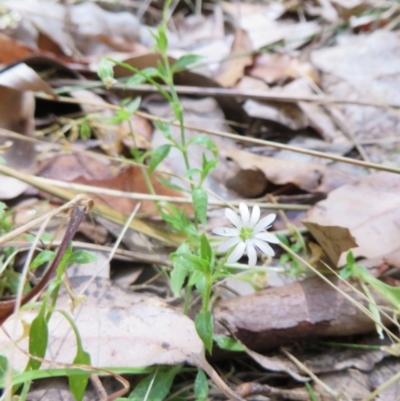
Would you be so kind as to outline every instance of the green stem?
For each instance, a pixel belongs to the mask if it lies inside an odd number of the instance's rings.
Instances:
[[[205,278],[206,278],[206,288],[205,297],[203,298],[203,302],[202,311],[208,311],[210,302],[212,288],[213,282],[212,277],[211,275],[207,275]]]
[[[187,286],[185,291],[184,308],[183,314],[188,315],[190,302],[191,295],[193,286]]]

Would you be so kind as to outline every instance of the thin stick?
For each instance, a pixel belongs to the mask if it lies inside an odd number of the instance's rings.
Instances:
[[[266,101],[288,103],[307,102],[321,104],[346,104],[364,106],[369,106],[387,109],[388,108],[400,108],[400,104],[391,102],[385,103],[361,100],[341,99],[328,96],[318,95],[299,95],[295,94],[291,95],[286,93],[259,91],[248,91],[225,88],[213,87],[201,87],[177,85],[175,87],[177,94],[188,95],[211,96],[219,96]],[[73,91],[75,86],[79,86],[79,90],[83,87],[88,89],[104,87],[103,83],[99,81],[91,81],[87,80],[83,81],[66,79],[50,81],[51,84],[71,85],[67,88],[62,88],[63,92],[67,91]],[[150,84],[140,84],[130,87],[123,83],[118,83],[113,85],[113,89],[155,93],[159,90]],[[164,85],[160,85],[162,89],[169,92],[169,88]],[[34,94],[37,96],[42,96],[42,94]],[[82,85],[78,85],[81,81]]]
[[[245,137],[218,130],[207,129],[189,124],[184,124],[184,128],[198,132],[202,132],[207,134],[231,139],[236,141],[264,146],[268,146],[277,149],[290,151],[336,161],[372,169],[400,174],[400,169],[388,166],[353,159],[326,153],[273,142],[255,138]],[[115,105],[108,105],[93,101],[82,101],[66,97],[58,97],[58,100],[64,102],[78,104],[82,103],[105,107],[116,110],[119,110],[120,107]],[[174,122],[169,119],[163,118],[142,112],[136,112],[135,114],[151,121],[159,121],[171,124],[175,126],[180,126],[179,122]],[[43,94],[36,94],[36,97],[54,100],[50,96]]]
[[[121,241],[135,216],[137,212],[141,205],[142,204],[138,203],[127,220],[114,244],[114,245],[107,259],[100,267],[92,276],[84,286],[82,290],[80,295],[83,295],[87,289],[89,287],[100,272],[113,258],[115,253],[119,246],[121,242]]]
[[[338,393],[331,388],[314,374],[310,369],[299,360],[287,350],[286,349],[282,347],[281,350],[298,368],[307,374],[317,383],[323,388],[325,389],[325,391],[335,399],[337,399]]]
[[[192,200],[188,198],[148,194],[142,193],[121,191],[98,187],[61,181],[40,177],[35,177],[35,179],[44,183],[57,186],[57,187],[69,189],[93,194],[114,196],[115,197],[124,197],[130,199],[144,201],[163,201],[184,204],[192,204]],[[253,205],[257,204],[260,208],[269,209],[296,210],[307,210],[311,207],[308,205],[304,205],[282,204],[272,203],[246,202],[249,205]],[[227,206],[227,202],[221,201],[213,201],[209,200],[209,205],[218,206]],[[238,206],[240,202],[236,201],[234,202],[229,202],[230,205]]]
[[[166,259],[164,260],[160,258],[144,253],[123,249],[117,249],[115,252],[115,257],[124,260],[133,260],[143,262],[149,264],[156,264],[166,266],[171,266],[171,262]],[[111,252],[112,248],[108,246],[101,245],[76,241],[74,241],[71,243],[74,249],[83,249],[102,252]],[[28,250],[31,243],[27,241],[11,241],[4,244],[0,244],[0,248],[7,247],[11,247],[20,248],[15,252],[19,252],[23,250]],[[55,240],[51,242],[42,240],[41,243],[47,247],[52,248],[59,246],[61,242],[60,240]],[[43,248],[38,246],[36,249],[41,249]],[[14,252],[11,256],[15,256]]]
[[[5,243],[10,240],[29,230],[42,222],[55,216],[66,210],[69,210],[72,205],[76,204],[80,201],[87,199],[86,195],[77,195],[75,198],[60,207],[41,216],[6,234],[0,237],[0,245]]]

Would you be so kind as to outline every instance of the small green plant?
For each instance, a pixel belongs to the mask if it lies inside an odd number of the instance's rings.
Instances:
[[[375,277],[364,267],[357,264],[353,254],[351,251],[347,255],[347,265],[341,269],[340,276],[344,279],[354,279],[358,281],[369,302],[368,306],[372,315],[379,324],[376,324],[376,329],[379,336],[383,339],[383,334],[380,313],[375,301],[367,285],[371,287],[389,302],[395,309],[397,313],[400,311],[400,288],[391,286],[384,283]]]
[[[250,268],[256,265],[256,249],[273,257],[274,252],[267,242],[279,243],[275,236],[265,231],[276,217],[272,214],[260,220],[260,209],[256,205],[251,213],[245,204],[240,205],[240,217],[230,209],[226,209],[226,216],[235,227],[223,227],[213,230],[215,234],[230,237],[215,250],[213,242],[206,234],[202,228],[207,222],[208,194],[203,187],[205,179],[218,163],[218,150],[216,145],[207,135],[198,135],[187,140],[185,133],[183,106],[180,101],[174,85],[174,74],[188,68],[201,58],[195,55],[185,55],[172,64],[167,54],[168,45],[167,32],[167,13],[172,0],[165,3],[162,25],[152,34],[155,41],[154,51],[161,55],[156,67],[139,70],[131,65],[110,59],[104,59],[99,70],[99,75],[106,87],[115,83],[112,66],[116,64],[130,70],[134,75],[125,82],[127,86],[148,82],[157,88],[172,107],[174,118],[168,123],[157,121],[156,125],[169,143],[140,156],[137,151],[133,150],[136,161],[144,162],[149,157],[148,168],[142,170],[147,182],[150,183],[150,176],[161,162],[168,156],[172,148],[177,149],[182,156],[182,162],[186,169],[185,177],[190,181],[190,189],[178,188],[189,193],[193,202],[194,220],[189,219],[186,211],[171,204],[163,203],[158,204],[160,215],[172,230],[182,233],[186,236],[186,241],[170,256],[174,266],[170,276],[172,292],[179,297],[183,288],[185,289],[185,312],[188,313],[191,291],[195,287],[201,295],[202,307],[195,319],[196,329],[207,350],[211,353],[213,337],[213,319],[210,305],[213,285],[220,279],[230,275],[229,265],[238,261],[245,252],[248,256]],[[201,168],[192,168],[188,155],[188,148],[194,145],[201,145],[204,149]],[[180,132],[179,140],[173,137],[170,129],[172,124],[178,124]],[[169,90],[164,89],[159,82],[163,83]],[[148,189],[153,192],[150,184]]]
[[[20,390],[19,400],[23,401],[29,391],[31,380],[18,381],[20,376],[32,371],[34,377],[40,368],[48,346],[48,323],[53,313],[61,313],[71,326],[75,334],[77,343],[76,354],[71,363],[76,364],[90,365],[90,356],[84,351],[78,330],[73,320],[66,311],[56,309],[56,303],[61,285],[64,279],[64,274],[68,265],[72,263],[84,264],[94,261],[97,257],[86,251],[73,251],[70,242],[87,210],[86,206],[78,207],[74,204],[71,218],[60,246],[57,252],[46,250],[40,251],[29,265],[20,273],[15,281],[15,288],[11,287],[12,291],[23,304],[41,291],[55,271],[55,276],[47,290],[42,301],[28,306],[39,310],[29,327],[29,342],[28,349],[31,357],[23,373],[12,371],[8,364],[7,359],[4,355],[0,355],[0,377],[1,387],[6,387],[5,393],[8,397]],[[82,400],[90,373],[82,370],[81,374],[73,374],[69,376],[70,388],[77,401]],[[24,283],[26,273],[30,273],[49,261],[50,265],[46,272],[33,289]],[[10,232],[13,228],[4,212],[6,208],[1,203],[0,224],[3,235]],[[6,273],[13,270],[13,259],[19,250],[15,250],[2,264],[0,269],[7,278],[11,275]],[[33,241],[32,235],[24,235],[29,241]],[[46,240],[48,235],[44,233],[41,237]],[[68,291],[72,297],[72,292]]]
[[[279,240],[296,254],[302,253],[303,255],[307,255],[307,247],[304,239],[302,235],[294,225],[290,225],[290,230],[295,242],[290,242],[287,237],[279,234],[276,235]],[[279,261],[280,265],[284,266],[288,263],[290,267],[289,272],[290,276],[298,276],[302,274],[307,270],[300,260],[289,253],[285,253],[281,255]]]
[[[72,362],[74,364],[90,365],[90,355],[83,349],[82,342],[79,332],[71,316],[65,311],[56,309],[55,307],[58,295],[63,279],[64,273],[68,265],[72,263],[80,263],[82,264],[91,262],[96,259],[92,254],[86,251],[73,251],[71,245],[69,245],[56,269],[56,276],[47,290],[42,301],[39,305],[39,309],[38,313],[30,325],[29,332],[29,352],[31,357],[25,369],[25,372],[36,371],[41,367],[41,359],[44,358],[48,344],[48,323],[53,313],[57,312],[62,314],[71,326],[76,337],[77,348],[76,349],[76,354]],[[87,372],[80,375],[73,375],[69,376],[69,382],[71,391],[77,401],[82,400],[86,388],[90,373]],[[38,255],[32,263],[30,267],[36,267],[46,262],[54,259],[56,253],[49,251],[44,251]],[[27,394],[31,383],[29,380],[23,382],[23,388],[21,394]],[[13,375],[18,375],[20,372],[14,372]],[[21,401],[25,397],[20,397]]]

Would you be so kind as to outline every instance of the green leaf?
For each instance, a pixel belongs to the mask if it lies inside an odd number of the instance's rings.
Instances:
[[[200,176],[202,172],[200,169],[196,168],[192,168],[188,170],[187,170],[184,175],[184,177],[189,177],[187,178],[193,179],[193,175],[199,174]]]
[[[83,139],[89,139],[91,135],[91,130],[88,124],[86,119],[84,119],[81,124],[80,127],[80,137]]]
[[[34,356],[44,358],[46,352],[48,341],[48,327],[47,322],[44,316],[44,313],[40,312],[32,322],[31,324],[29,338],[29,353]],[[41,361],[31,358],[28,364],[29,368],[33,370],[39,369],[41,365]]]
[[[184,211],[181,210],[175,206],[170,204],[163,205],[168,209],[168,214],[165,210],[161,210],[161,215],[164,221],[166,221],[173,229],[184,233],[190,236],[198,236],[197,231],[195,226],[191,222]]]
[[[189,286],[195,285],[196,288],[199,292],[201,296],[203,303],[207,303],[209,300],[210,295],[209,291],[209,287],[207,283],[207,279],[205,274],[204,273],[199,271],[195,271],[191,276],[189,282]]]
[[[203,153],[202,173],[202,182],[210,172],[212,170],[216,167],[219,161],[219,159],[213,159],[209,161],[208,161]]]
[[[148,394],[147,401],[163,401],[168,395],[174,379],[177,373],[181,370],[181,366],[179,364],[178,366],[163,368],[158,369],[155,373],[148,376],[141,381],[134,389],[129,396],[129,400],[134,401],[143,401],[148,393]],[[148,390],[151,385],[149,393]]]
[[[5,203],[1,202],[0,203],[0,217],[2,216],[7,208],[7,205]]]
[[[100,63],[99,69],[98,71],[98,75],[108,90],[113,84],[117,82],[114,78],[114,74],[113,65],[110,61],[110,60],[103,58]]]
[[[103,80],[107,78],[113,78],[114,76],[113,64],[110,61],[110,60],[103,58],[100,62],[100,64],[98,72],[98,76],[99,76],[101,80]]]
[[[350,252],[352,251],[348,252],[346,257],[347,265],[349,265],[351,267],[355,265],[356,264],[354,256],[352,252]]]
[[[38,267],[54,259],[55,255],[55,252],[48,250],[43,250],[35,257],[30,266],[30,270],[34,270]]]
[[[142,69],[140,73],[136,73],[135,75],[128,79],[127,83],[126,81],[126,86],[132,86],[144,83],[150,78],[158,77],[159,73],[157,69],[153,67]]]
[[[171,103],[175,117],[180,121],[182,120],[183,110],[183,106],[179,101],[175,101]]]
[[[8,368],[8,360],[4,355],[0,355],[0,381],[3,381]]]
[[[149,172],[151,175],[156,168],[168,155],[171,149],[171,145],[167,144],[164,144],[157,148],[152,155],[149,164]]]
[[[214,141],[209,138],[208,136],[204,135],[197,135],[193,137],[192,137],[188,143],[188,144],[192,144],[201,145],[213,152],[214,157],[218,157],[218,149]]]
[[[233,338],[226,336],[222,335],[218,335],[213,337],[214,340],[218,345],[221,349],[238,352],[241,352],[246,351],[246,348],[240,343]]]
[[[386,284],[381,281],[368,273],[363,275],[363,279],[369,284],[386,299],[398,310],[400,310],[400,287],[393,287]]]
[[[169,181],[164,178],[160,177],[157,177],[157,180],[163,185],[168,188],[183,192],[187,192],[187,190],[186,190],[182,187]]]
[[[173,269],[170,275],[171,283],[171,287],[175,297],[180,297],[180,293],[183,286],[185,280],[189,272],[189,270],[187,266],[178,258],[173,263]]]
[[[159,76],[162,78],[168,77],[168,74],[166,69],[164,65],[161,61],[162,60],[158,60],[157,63],[157,69],[159,73]]]
[[[304,383],[307,391],[308,391],[310,398],[311,401],[319,401],[319,398],[314,391],[310,383],[306,382]]]
[[[203,233],[200,238],[200,251],[202,259],[207,260],[210,264],[212,259],[213,254],[212,249],[208,240],[207,236]]]
[[[170,132],[170,123],[166,123],[159,121],[155,121],[154,123],[157,128],[158,129],[159,129],[166,139],[171,140],[173,139]]]
[[[6,277],[5,283],[7,287],[5,288],[8,288],[12,294],[17,294],[21,281],[21,279],[24,279],[23,275],[20,273],[14,271],[14,270],[9,269],[4,272],[5,279]],[[31,288],[30,284],[27,280],[24,284],[23,294],[26,294]]]
[[[61,282],[62,277],[71,260],[72,254],[72,252],[73,254],[71,242],[67,247],[56,269],[56,280],[58,280]]]
[[[78,328],[75,323],[72,317],[64,310],[59,311],[69,323],[75,335],[77,344],[76,350],[76,355],[73,361],[73,364],[78,365],[84,365],[91,366],[91,361],[90,354],[84,350],[82,344],[82,340]],[[85,393],[86,388],[89,380],[90,372],[82,369],[81,374],[77,375],[68,374],[68,377],[70,389],[73,395],[77,401],[81,401]]]
[[[168,41],[165,30],[164,29],[162,26],[159,26],[158,29],[158,36],[156,40],[159,49],[162,54],[166,52],[168,47]]]
[[[135,113],[138,109],[140,105],[141,101],[141,97],[138,97],[136,98],[126,106],[126,108],[130,116]]]
[[[192,192],[192,196],[193,204],[196,216],[200,222],[204,225],[207,223],[207,213],[208,199],[208,195],[206,191],[202,188],[195,188]]]
[[[286,253],[282,255],[281,256],[279,260],[279,264],[282,265],[286,264],[287,262],[291,260],[291,255],[287,253]]]
[[[196,63],[204,57],[202,56],[191,54],[181,56],[172,66],[174,72],[176,71],[180,71],[185,69],[189,66]]]
[[[196,270],[192,272],[189,278],[188,285],[189,286],[197,286],[200,281],[203,281],[204,285],[206,284],[205,279],[204,273],[203,272],[199,270]],[[201,292],[200,290],[199,292]]]
[[[81,401],[85,393],[90,375],[90,371],[87,374],[70,376],[68,377],[69,381],[69,385],[71,392],[76,400]],[[73,360],[73,364],[90,365],[91,361],[90,354],[85,351],[80,347],[77,348],[77,354]]]
[[[288,240],[286,236],[280,234],[276,234],[276,236],[280,242],[281,242],[285,245],[290,248],[290,244],[291,245]]]
[[[175,254],[171,255],[171,259],[175,262],[186,265],[189,271],[194,271],[198,270],[203,272],[205,273],[209,272],[209,263],[205,260],[199,257],[188,252],[189,253],[185,253],[181,252],[183,253]]]
[[[353,276],[353,274],[352,269],[346,266],[340,270],[339,273],[340,277],[341,277],[346,280],[347,279]]]
[[[85,250],[80,250],[73,252],[69,260],[69,263],[83,264],[95,262],[97,260],[97,256],[92,253]]]
[[[213,317],[210,311],[202,311],[195,317],[195,325],[197,332],[199,336],[202,340],[206,348],[211,355],[212,350],[213,334]]]
[[[194,392],[196,397],[196,401],[206,401],[207,397],[208,397],[209,389],[207,378],[203,370],[199,369],[195,380],[194,387]]]

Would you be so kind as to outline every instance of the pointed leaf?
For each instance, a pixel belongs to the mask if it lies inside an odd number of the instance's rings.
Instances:
[[[206,348],[210,353],[212,352],[213,332],[213,317],[210,311],[202,311],[195,317],[195,324],[197,332],[199,336],[202,340]]]
[[[206,191],[201,188],[197,188],[193,190],[192,195],[193,204],[195,211],[196,216],[201,223],[205,225],[207,222],[207,215],[208,199],[208,195]]]
[[[168,155],[170,151],[171,147],[171,145],[165,144],[166,145],[162,145],[155,150],[152,155],[149,164],[149,173],[151,174],[157,167]]]

